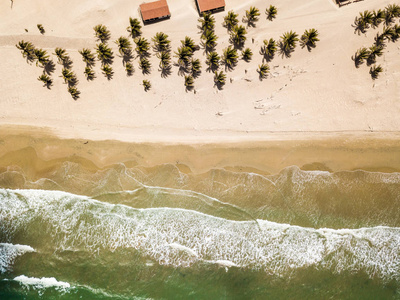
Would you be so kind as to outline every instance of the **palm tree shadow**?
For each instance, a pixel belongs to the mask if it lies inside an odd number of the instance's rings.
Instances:
[[[287,48],[285,47],[283,42],[281,40],[279,43],[279,53],[283,59],[284,57],[289,58],[290,58],[292,53],[293,51],[294,53],[294,49],[292,48]]]
[[[158,69],[161,71],[161,76],[162,78],[166,78],[172,74],[172,68],[170,65],[163,68]]]
[[[225,83],[215,82],[214,86],[217,87],[218,90],[223,90]]]
[[[63,67],[66,69],[71,69],[71,68],[73,64],[72,60],[71,60],[68,58],[66,58],[62,63]]]
[[[268,62],[272,61],[275,56],[275,54],[268,54],[264,52],[262,48],[261,49],[259,53],[259,54],[263,56],[263,62]]]
[[[213,72],[213,73],[219,69],[219,66],[213,65],[209,65],[206,69],[207,72]]]
[[[174,63],[174,66],[178,67],[178,74],[179,76],[183,76],[190,71],[189,70],[189,69],[187,64],[184,64]]]
[[[359,56],[355,54],[355,55],[350,58],[354,61],[356,69],[357,68],[359,68],[359,67],[363,62],[361,58],[359,57],[361,56]]]
[[[316,47],[316,45],[311,43],[305,43],[301,45],[301,47],[302,49],[306,47],[308,51],[309,52]]]
[[[55,69],[55,65],[53,61],[51,60],[44,66],[44,70],[43,71],[49,75],[53,75],[51,74],[54,73]]]
[[[201,70],[197,71],[192,71],[192,75],[194,79],[195,77],[195,79],[199,77],[201,74]]]
[[[188,92],[192,91],[194,88],[194,86],[192,85],[188,86],[186,86],[185,91]]]

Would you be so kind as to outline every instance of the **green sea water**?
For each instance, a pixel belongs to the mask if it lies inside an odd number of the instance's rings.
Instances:
[[[300,170],[297,166],[286,168],[277,174],[266,175],[217,169],[201,174],[193,174],[169,164],[148,168],[138,166],[130,168],[120,164],[97,170],[88,170],[78,163],[64,162],[42,176],[32,176],[17,167],[3,170],[0,176],[0,299],[400,299],[400,174],[359,171],[328,172]]]

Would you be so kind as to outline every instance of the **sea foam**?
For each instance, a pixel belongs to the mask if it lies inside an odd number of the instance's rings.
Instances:
[[[51,236],[54,249],[84,249],[91,252],[97,252],[103,249],[131,248],[139,250],[142,254],[155,260],[160,264],[181,267],[189,267],[199,261],[213,261],[220,265],[236,266],[258,270],[281,276],[289,275],[299,269],[310,268],[330,270],[335,273],[348,272],[364,272],[371,277],[400,281],[400,254],[398,250],[400,246],[400,227],[378,227],[355,229],[317,229],[276,223],[265,220],[247,221],[235,221],[209,215],[191,210],[176,208],[156,208],[136,209],[125,205],[105,203],[86,197],[63,193],[47,191],[2,190],[0,196],[13,198],[12,203],[6,200],[0,201],[0,229],[15,228],[29,234],[30,222],[39,222],[43,229],[42,234]],[[2,219],[2,214],[8,217]]]
[[[16,245],[8,243],[0,243],[0,273],[3,273],[11,270],[11,267],[16,257],[28,252],[35,252],[35,250],[31,247],[26,245],[22,245],[16,244]]]

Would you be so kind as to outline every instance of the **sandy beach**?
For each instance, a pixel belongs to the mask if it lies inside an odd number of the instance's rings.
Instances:
[[[4,75],[1,84],[0,125],[21,125],[45,128],[62,137],[98,140],[112,139],[133,142],[198,142],[284,139],[288,136],[334,136],[345,134],[361,135],[372,131],[398,140],[400,103],[400,75],[399,44],[390,42],[377,62],[383,66],[384,71],[377,80],[372,80],[365,63],[356,69],[352,57],[358,48],[371,45],[377,32],[382,30],[382,25],[376,29],[369,29],[366,34],[357,35],[351,25],[360,11],[385,8],[392,1],[363,1],[340,7],[328,0],[316,0],[305,3],[301,1],[269,1],[278,8],[277,18],[272,22],[265,19],[266,4],[262,1],[226,1],[226,11],[215,14],[218,43],[216,50],[220,55],[229,44],[229,35],[222,23],[227,11],[234,10],[242,18],[251,5],[260,8],[261,16],[255,28],[247,28],[247,40],[244,47],[250,47],[254,54],[250,62],[239,60],[237,67],[227,73],[227,83],[221,91],[214,87],[213,74],[206,71],[204,48],[194,53],[202,61],[202,73],[195,81],[195,92],[185,92],[184,78],[178,74],[178,68],[173,66],[171,75],[163,79],[158,68],[158,59],[153,51],[151,57],[152,69],[150,75],[143,75],[138,67],[138,59],[133,60],[135,71],[132,77],[127,77],[115,41],[119,36],[129,36],[126,30],[130,16],[139,18],[138,1],[70,1],[67,7],[63,1],[33,1],[17,0],[11,8],[9,0],[0,3],[0,52],[2,57],[1,68]],[[49,91],[37,79],[42,69],[26,62],[15,45],[20,40],[29,41],[51,53],[51,59],[56,63],[55,47],[65,47],[73,62],[72,70],[77,73],[80,98],[74,102],[61,78],[61,66],[57,63],[53,78],[54,83]],[[187,35],[199,43],[198,15],[194,1],[170,0],[171,19],[142,27],[142,36],[150,41],[155,33],[162,31],[169,35],[172,51],[176,51],[182,39]],[[259,52],[264,39],[278,39],[286,31],[295,30],[299,35],[309,28],[318,29],[320,41],[310,53],[298,45],[290,58],[277,56],[270,62],[271,74],[261,81],[256,70],[263,60]],[[114,52],[114,77],[109,81],[101,74],[99,61],[94,68],[97,77],[91,82],[87,81],[83,73],[85,65],[78,51],[85,47],[93,50],[96,44],[93,27],[98,24],[105,24],[111,32],[110,45]],[[145,92],[141,83],[144,78],[152,82],[152,90]],[[47,32],[41,36],[35,24],[42,24]]]

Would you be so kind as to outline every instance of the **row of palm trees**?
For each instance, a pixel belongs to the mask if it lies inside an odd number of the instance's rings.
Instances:
[[[67,49],[60,48],[56,48],[54,53],[57,57],[58,61],[59,64],[63,66],[61,73],[61,74],[65,84],[66,83],[68,87],[68,91],[74,100],[78,99],[80,94],[79,89],[78,91],[77,86],[78,80],[76,74],[72,71],[72,67],[73,63],[68,54],[66,50]]]
[[[389,4],[384,10],[380,9],[372,12],[366,11],[360,12],[359,17],[356,17],[354,25],[353,25],[359,33],[365,33],[367,28],[377,28],[382,22],[384,24],[381,34],[379,31],[374,39],[375,41],[373,45],[369,47],[362,47],[358,49],[352,57],[357,69],[365,61],[370,68],[369,72],[373,80],[378,78],[383,69],[381,65],[376,65],[377,58],[382,56],[387,42],[395,42],[400,39],[400,24],[394,24],[396,18],[400,18],[400,6],[395,4]]]
[[[201,32],[201,43],[206,53],[207,70],[214,72],[214,79],[217,86],[222,87],[225,83],[226,75],[223,71],[217,72],[221,64],[225,66],[225,71],[231,70],[237,65],[240,54],[242,59],[248,62],[252,59],[253,54],[250,48],[242,49],[247,39],[245,26],[239,24],[238,14],[230,10],[225,18],[223,25],[227,28],[230,34],[230,45],[224,49],[221,56],[215,51],[218,38],[215,33],[215,17],[211,14],[204,14],[199,20],[199,28]],[[96,78],[93,68],[95,64],[95,53],[101,64],[101,69],[104,75],[110,80],[113,75],[112,63],[115,55],[108,43],[111,36],[110,32],[106,26],[99,24],[93,28],[95,37],[99,40],[94,53],[85,48],[79,51],[86,65],[84,73],[88,81]],[[174,54],[177,59],[180,74],[184,75],[186,90],[193,89],[195,79],[201,74],[201,60],[193,58],[193,53],[201,48],[187,35]],[[139,59],[139,67],[145,75],[151,73],[151,64],[149,59],[151,46],[149,41],[142,36],[140,20],[130,18],[127,30],[134,43],[134,49]],[[153,45],[152,49],[156,52],[156,56],[160,59],[159,68],[163,77],[168,76],[171,72],[171,56],[170,41],[167,34],[159,31],[151,40]],[[132,75],[134,71],[132,60],[133,56],[132,52],[133,48],[130,40],[126,37],[121,36],[114,42],[117,46],[128,76]],[[265,40],[260,52],[263,56],[263,63],[257,68],[261,78],[265,78],[270,68],[264,62],[269,61],[273,58],[278,46],[278,42],[272,39]],[[71,88],[73,82],[77,83],[76,76],[71,70],[72,62],[64,49],[57,48],[56,53],[59,63],[63,64],[63,79]],[[292,31],[284,33],[279,44],[286,54],[292,52],[299,40],[298,35]],[[304,33],[300,40],[303,47],[307,46],[310,50],[318,40],[318,33],[314,28]],[[249,7],[243,19],[249,27],[254,26],[259,19],[260,11],[254,7]],[[28,57],[38,57],[38,63],[47,65],[48,57],[39,51],[37,55],[26,46],[20,50]],[[268,20],[273,20],[277,14],[277,8],[271,5],[265,12]],[[146,90],[150,89],[151,85],[149,81],[142,83]],[[43,81],[47,78],[43,76]]]
[[[394,4],[388,4],[384,10],[380,9],[372,11],[365,10],[364,12],[360,12],[359,15],[355,19],[353,26],[358,34],[365,33],[367,29],[371,28],[377,28],[382,22],[387,26],[392,25],[395,21],[396,18],[400,18],[400,5]]]

